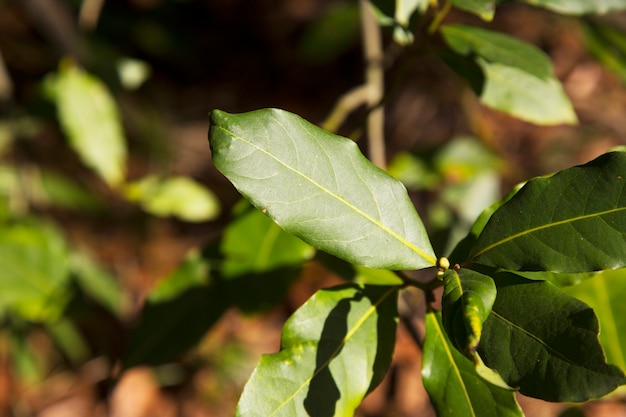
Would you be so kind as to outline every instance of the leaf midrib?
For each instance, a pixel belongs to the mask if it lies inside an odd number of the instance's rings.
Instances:
[[[489,245],[475,253],[470,258],[470,260],[474,260],[481,255],[501,245],[516,239],[536,232],[542,230],[567,224],[592,218],[606,215],[626,210],[626,207],[618,207],[613,209],[597,212],[549,223],[531,228],[506,237]]]
[[[362,217],[370,222],[417,254],[431,264],[435,263],[436,259],[423,251],[393,230],[383,224],[379,221],[368,214],[339,195],[331,191],[310,177],[278,158],[276,156],[252,142],[228,130],[221,126],[215,126],[230,136],[243,142],[261,152],[295,174],[307,181],[344,205]]]

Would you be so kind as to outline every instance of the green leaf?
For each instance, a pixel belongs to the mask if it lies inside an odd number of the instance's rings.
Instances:
[[[608,362],[619,366],[622,370],[626,370],[626,305],[623,298],[626,293],[626,268],[612,271],[603,271],[577,285],[566,287],[562,289],[565,293],[582,301],[593,308],[601,324],[600,341],[606,353]]]
[[[587,20],[582,22],[582,26],[585,39],[585,43],[590,53],[603,65],[619,77],[626,84],[626,32],[619,28],[600,21]]]
[[[148,176],[136,182],[131,183],[126,186],[125,195],[131,201],[139,203],[145,211],[160,217],[174,216],[189,222],[199,222],[211,220],[219,215],[219,201],[213,193],[189,177],[177,176],[162,178],[155,176]]]
[[[408,45],[412,43],[414,38],[411,27],[411,19],[416,12],[422,13],[429,7],[429,0],[371,0],[370,2],[380,25],[385,26],[393,26],[394,29],[393,34],[394,40],[401,45]]]
[[[495,0],[451,0],[451,3],[456,7],[473,13],[478,16],[482,19],[486,21],[491,21],[495,13]]]
[[[599,325],[593,310],[582,302],[565,294],[548,282],[528,280],[504,271],[493,276],[498,292],[491,314],[483,326],[483,335],[477,351],[487,366],[496,371],[508,385],[519,389],[522,394],[550,401],[583,401],[605,395],[626,382],[624,375],[620,369],[606,363],[604,353],[598,341]]]
[[[456,24],[442,27],[441,32],[448,45],[458,54],[473,57],[482,70],[484,78],[483,83],[476,83],[473,71],[468,74],[472,87],[481,89],[476,91],[483,103],[498,110],[506,112],[518,118],[538,124],[576,123],[577,119],[571,104],[560,83],[554,76],[550,60],[544,53],[534,46],[503,34],[470,26]]]
[[[491,277],[468,269],[447,269],[443,275],[444,285],[444,292],[442,302],[443,322],[446,330],[451,337],[454,344],[459,350],[469,356],[473,356],[480,341],[483,323],[488,317],[496,297],[496,287]]]
[[[227,279],[243,275],[247,273],[262,273],[283,267],[300,265],[314,256],[315,250],[298,238],[284,231],[269,218],[254,208],[246,204],[247,207],[240,208],[241,213],[237,215],[229,222],[220,245],[220,251],[224,258],[221,268],[222,275]]]
[[[236,411],[236,416],[312,416],[316,417],[351,416],[365,395],[379,384],[390,364],[394,347],[397,318],[396,302],[397,287],[348,285],[319,291],[293,314],[283,328],[280,352],[263,356],[245,387]]]
[[[85,293],[105,307],[112,313],[119,316],[122,312],[127,300],[121,287],[117,281],[106,271],[92,259],[84,253],[73,253],[70,260],[72,272],[76,281],[81,287]]]
[[[123,182],[125,175],[125,166],[127,153],[125,140],[118,110],[114,100],[106,87],[100,80],[67,61],[59,67],[59,72],[46,80],[46,88],[57,106],[59,120],[71,146],[85,164],[92,169],[111,186],[116,186]]]
[[[517,403],[513,392],[495,386],[487,382],[477,374],[473,363],[455,349],[444,331],[440,313],[430,310],[426,315],[426,334],[424,342],[422,365],[422,375],[424,386],[439,417],[463,417],[467,416],[494,417],[522,417],[523,414]]]
[[[354,263],[381,269],[417,269],[435,265],[436,259],[422,223],[411,202],[403,185],[373,165],[362,155],[354,142],[326,132],[291,113],[274,109],[266,109],[234,116],[218,110],[212,111],[209,135],[215,165],[235,186],[241,194],[274,220],[282,228],[315,247]]]
[[[0,224],[0,259],[2,259],[2,291],[0,291],[0,317],[7,312],[18,315],[25,320],[43,322],[54,322],[60,317],[69,298],[69,253],[64,239],[57,229],[46,223],[32,220],[9,224]]]
[[[532,179],[493,214],[479,236],[471,251],[470,262],[503,269],[525,271],[546,271],[572,273],[587,272],[606,269],[616,269],[626,266],[626,156],[626,152],[609,152],[584,165],[564,170],[550,177]]]
[[[553,11],[565,14],[572,14],[576,15],[592,13],[597,14],[603,14],[611,11],[626,10],[626,5],[623,0],[522,0],[529,4],[546,8]]]

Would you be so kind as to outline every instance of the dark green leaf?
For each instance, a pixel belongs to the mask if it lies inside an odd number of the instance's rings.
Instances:
[[[441,317],[439,313],[431,311],[426,313],[426,333],[423,352],[422,376],[424,384],[438,417],[464,417],[468,416],[483,417],[523,417],[522,412],[517,403],[513,392],[490,384],[477,374],[473,363],[454,348],[445,333],[441,321]]]
[[[509,270],[532,271],[545,271],[574,273],[626,267],[626,174],[626,152],[610,152],[585,165],[567,169],[550,177],[531,180],[493,214],[479,236],[471,251],[470,258],[471,262]]]
[[[626,9],[626,5],[623,0],[522,0],[529,4],[546,8],[560,13],[577,15],[590,13],[601,14],[613,11],[622,10]]]
[[[487,366],[495,370],[507,384],[520,390],[522,394],[550,401],[583,401],[608,394],[626,381],[621,370],[606,363],[604,353],[598,341],[599,325],[593,310],[582,302],[565,294],[548,282],[527,280],[511,273],[500,273],[493,276],[498,292],[491,314],[483,326],[483,335],[477,351]]]
[[[266,109],[234,116],[218,110],[212,112],[209,136],[215,164],[247,199],[278,223],[282,228],[315,247],[354,263],[381,269],[418,269],[434,265],[435,257],[424,228],[402,184],[371,164],[361,153],[354,142],[325,132],[295,115],[277,109]]]
[[[475,14],[481,18],[486,21],[492,21],[495,11],[495,0],[451,0],[451,3],[456,7],[470,12]]]
[[[288,320],[283,328],[280,352],[263,356],[245,387],[236,412],[236,416],[307,416],[316,417],[351,416],[365,395],[380,383],[391,361],[395,340],[395,332],[397,320],[396,301],[397,287],[348,285],[319,291]]]
[[[592,307],[598,317],[601,326],[600,341],[606,353],[608,362],[619,366],[622,370],[626,370],[626,303],[624,303],[624,294],[626,294],[626,268],[612,271],[603,271],[577,285],[562,288],[565,293],[577,298]]]
[[[444,292],[442,302],[443,319],[444,325],[454,344],[461,351],[468,355],[474,354],[481,338],[482,326],[489,314],[496,297],[496,287],[491,277],[468,269],[447,269],[443,275],[444,285]]]

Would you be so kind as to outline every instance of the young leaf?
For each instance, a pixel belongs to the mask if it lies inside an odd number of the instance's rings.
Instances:
[[[483,335],[477,351],[487,367],[495,370],[509,386],[518,388],[522,394],[550,401],[583,401],[605,395],[626,382],[623,372],[618,368],[605,362],[604,352],[598,341],[599,325],[593,310],[582,302],[565,294],[548,282],[527,280],[512,273],[503,272],[493,275],[498,294],[490,315],[483,327]]]
[[[546,8],[560,13],[577,15],[590,13],[603,14],[611,11],[626,10],[626,5],[623,0],[522,0],[529,4]]]
[[[470,253],[469,262],[505,269],[524,271],[545,271],[574,273],[626,267],[626,174],[626,152],[615,151],[607,153],[584,165],[567,169],[549,177],[536,178],[530,181],[507,202],[495,211],[480,234]]]
[[[360,152],[354,142],[323,131],[294,114],[274,109],[266,109],[234,116],[218,110],[212,111],[209,137],[215,165],[249,201],[273,219],[285,230],[299,237],[311,245],[356,264],[383,269],[417,269],[435,265],[435,257],[423,225],[402,184],[371,164]]]
[[[467,11],[473,13],[478,16],[482,19],[486,21],[490,21],[493,19],[495,12],[495,0],[451,0],[450,2],[456,7]]]
[[[380,383],[391,361],[394,346],[397,317],[396,303],[397,287],[348,285],[319,291],[293,314],[283,328],[280,352],[263,356],[245,387],[237,408],[236,416],[258,417],[301,416],[307,415],[321,417],[344,416],[352,415],[364,396]]]
[[[395,41],[401,45],[408,45],[412,43],[414,38],[410,24],[412,16],[417,12],[423,12],[428,8],[429,0],[372,0],[368,2],[372,7],[376,15],[379,24],[383,26],[393,26],[394,30],[393,35]]]
[[[468,355],[473,355],[479,343],[482,331],[482,325],[489,315],[496,296],[496,287],[491,277],[468,269],[447,269],[443,275],[444,285],[444,292],[442,301],[443,321],[446,331],[450,335],[455,346],[462,352]]]
[[[503,34],[470,26],[456,24],[442,27],[441,32],[448,45],[458,54],[473,57],[483,72],[484,80],[480,83],[473,82],[471,87],[480,89],[477,93],[484,104],[522,119],[538,124],[576,123],[577,119],[570,102],[557,79],[554,77],[551,63],[546,55],[536,47]],[[474,73],[470,71],[470,81],[475,79]]]
[[[58,74],[47,79],[47,88],[57,106],[59,120],[71,146],[85,164],[91,168],[111,186],[119,185],[124,179],[127,149],[119,114],[116,105],[105,85],[98,79],[72,64],[67,62],[60,66]]]
[[[622,370],[626,370],[626,305],[623,301],[626,290],[626,268],[612,271],[603,271],[577,285],[566,287],[561,290],[567,294],[577,298],[593,308],[601,324],[600,341],[606,353],[608,362],[618,365]]]
[[[513,392],[490,384],[477,374],[473,363],[454,348],[443,329],[440,313],[430,310],[426,315],[426,332],[423,351],[422,374],[423,382],[435,409],[438,417],[522,417],[523,414],[517,403]]]

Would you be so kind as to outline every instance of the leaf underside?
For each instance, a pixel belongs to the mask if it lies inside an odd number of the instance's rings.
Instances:
[[[362,155],[354,142],[326,132],[291,113],[274,109],[265,109],[233,116],[218,110],[212,111],[209,137],[215,165],[235,186],[239,192],[283,228],[313,246],[353,263],[380,269],[418,269],[434,265],[435,257],[423,225],[412,204],[403,185],[373,165]]]

